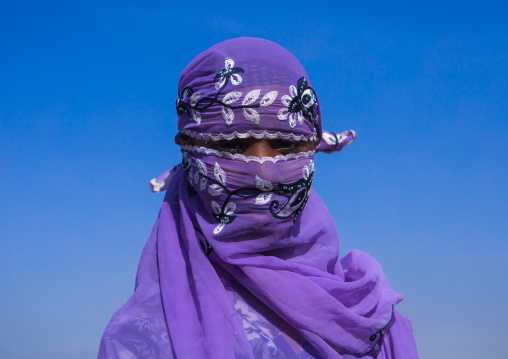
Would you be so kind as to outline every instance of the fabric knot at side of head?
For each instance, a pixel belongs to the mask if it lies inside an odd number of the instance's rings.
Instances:
[[[268,40],[253,38],[238,38],[219,43],[200,54],[184,69],[179,80],[176,108],[178,115],[178,130],[182,133],[194,138],[209,140],[224,140],[249,137],[303,141],[313,141],[321,137],[321,124],[319,102],[316,94],[303,67],[294,56],[282,47]]]

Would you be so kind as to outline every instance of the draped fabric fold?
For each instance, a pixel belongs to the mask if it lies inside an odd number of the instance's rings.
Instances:
[[[145,275],[156,270],[161,310],[169,334],[171,350],[164,354],[169,358],[255,358],[234,306],[232,293],[225,283],[232,280],[254,296],[281,320],[296,331],[301,345],[309,345],[315,350],[314,358],[354,358],[358,357],[397,358],[417,358],[410,327],[406,319],[392,309],[403,297],[392,290],[385,277],[379,264],[367,254],[354,250],[338,261],[338,239],[334,224],[319,196],[313,191],[298,223],[298,241],[292,242],[290,237],[284,244],[265,242],[263,254],[244,253],[228,251],[228,242],[209,241],[214,250],[207,256],[200,242],[202,218],[198,218],[200,199],[196,196],[190,197],[185,171],[181,167],[173,177],[160,211],[159,217],[148,243],[155,243],[156,261],[140,262],[137,288],[134,296],[140,296],[146,291],[154,290],[154,274]],[[388,330],[386,336],[382,335],[388,324],[394,325],[397,320],[410,328],[399,333]],[[113,320],[105,333],[116,330]],[[114,317],[130,314],[121,310]],[[406,337],[404,341],[397,340],[399,336]],[[111,357],[105,353],[100,358]]]

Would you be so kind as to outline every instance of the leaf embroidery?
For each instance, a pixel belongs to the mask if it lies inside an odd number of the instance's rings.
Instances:
[[[226,180],[226,173],[222,169],[218,163],[216,161],[214,169],[214,175],[217,181],[223,185],[224,186],[225,186]]]
[[[231,92],[225,95],[225,96],[223,99],[223,103],[226,104],[231,104],[235,102],[241,97],[242,93],[243,92],[234,91],[236,92]]]
[[[222,115],[227,125],[230,125],[233,121],[234,117],[234,113],[231,109],[224,106],[222,106]]]
[[[209,186],[208,189],[209,194],[213,196],[218,196],[222,193],[223,189],[220,185],[216,184],[213,184]]]
[[[214,213],[219,214],[220,214],[221,210],[220,206],[219,205],[216,201],[212,200],[211,203],[212,208],[214,212]]]
[[[244,99],[242,103],[242,105],[246,106],[251,104],[257,100],[260,94],[260,89],[256,89],[258,90],[253,90],[248,93],[247,94]]]
[[[273,189],[273,185],[269,181],[261,179],[260,177],[256,175],[255,178],[255,187],[263,191],[270,191]]]
[[[207,179],[203,177],[202,179],[201,177],[200,184],[200,190],[204,190],[206,187],[207,181],[208,181]]]
[[[197,159],[196,160],[196,161],[199,172],[200,173],[205,176],[207,175],[207,171],[206,166],[201,160]]]
[[[225,225],[225,223],[220,223],[220,224],[216,226],[213,232],[215,234],[219,234],[221,232]]]
[[[272,194],[273,193],[262,193],[257,196],[255,201],[255,205],[263,205],[267,203],[271,200]]]
[[[196,106],[201,95],[199,92],[194,92],[190,98],[190,103],[191,107],[196,107]]]
[[[306,181],[309,177],[309,168],[306,164],[303,168],[303,177]]]
[[[278,113],[277,115],[278,119],[282,121],[286,120],[289,114],[288,109],[286,108],[281,108]]]
[[[236,209],[236,204],[235,204],[231,202],[227,204],[225,208],[225,214],[228,215],[232,215]]]
[[[202,123],[201,122],[201,116],[199,112],[193,109],[191,109],[191,113],[194,121],[198,124]]]
[[[259,114],[255,109],[251,108],[244,108],[243,110],[243,114],[245,119],[254,123],[259,124],[260,118]]]
[[[268,106],[272,104],[276,98],[278,94],[278,91],[272,91],[265,94],[260,102],[260,106],[264,106],[262,107]]]

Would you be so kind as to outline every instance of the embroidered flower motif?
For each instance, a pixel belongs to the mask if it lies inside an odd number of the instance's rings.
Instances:
[[[199,171],[196,171],[194,175],[195,177],[195,183],[196,185],[199,181],[199,187],[201,191],[205,189],[208,181],[206,177],[207,175],[207,170],[206,166],[201,160],[197,159],[196,162],[198,170]]]
[[[195,91],[190,87],[185,87],[176,102],[176,108],[178,116],[186,114],[192,117],[197,124],[201,124],[201,116],[200,111],[205,110],[216,103],[221,105],[221,113],[223,118],[228,126],[232,124],[235,114],[233,110],[238,109],[242,109],[243,117],[248,121],[259,124],[260,120],[260,116],[256,108],[261,107],[265,107],[271,105],[277,97],[279,91],[268,91],[257,104],[256,102],[260,96],[261,89],[254,89],[247,93],[244,98],[241,105],[232,105],[243,96],[241,91],[234,91],[227,93],[220,101],[219,97],[222,91],[230,81],[234,85],[238,85],[242,83],[243,79],[240,73],[245,73],[244,69],[234,66],[234,60],[226,57],[225,64],[225,68],[219,71],[214,78],[215,84],[215,88],[218,92],[215,95],[202,97],[200,93]]]
[[[295,223],[297,217],[303,210],[308,200],[310,193],[310,189],[313,181],[314,169],[314,162],[310,160],[309,165],[305,165],[302,170],[302,179],[292,183],[284,184],[279,183],[280,189],[287,195],[285,195],[288,199],[286,203],[281,206],[278,200],[272,201],[269,206],[269,209],[273,216],[277,218],[284,219],[292,217]]]
[[[208,187],[208,191],[210,195],[214,196],[218,196],[222,193],[223,189],[219,184],[212,184]]]
[[[225,186],[226,182],[226,173],[222,169],[218,163],[216,161],[214,168],[214,175],[217,181],[224,186]]]
[[[226,58],[225,63],[225,69],[220,70],[215,76],[214,81],[217,81],[215,85],[215,89],[218,90],[224,87],[227,83],[230,78],[232,85],[238,85],[242,83],[242,77],[238,73],[244,73],[243,69],[239,67],[234,67],[234,60],[232,59]]]
[[[248,106],[254,103],[258,98],[260,94],[260,89],[256,89],[249,92],[244,98],[242,102],[243,110],[243,115],[245,119],[254,123],[259,124],[260,118],[259,113],[253,108]]]
[[[255,198],[254,202],[255,206],[261,206],[269,203],[268,209],[275,218],[282,219],[287,219],[291,218],[294,223],[306,204],[309,196],[314,174],[314,163],[311,159],[308,164],[302,167],[302,178],[292,183],[278,183],[276,188],[271,182],[263,179],[256,175],[254,179],[254,187],[247,187],[231,190],[226,187],[226,173],[216,161],[213,167],[213,178],[208,176],[207,166],[199,159],[193,158],[184,150],[182,164],[189,184],[188,189],[190,196],[197,195],[196,188],[202,191],[208,187],[208,193],[213,197],[219,197],[225,193],[226,197],[221,205],[217,202],[218,198],[210,201],[212,215],[218,223],[212,233],[218,235],[226,225],[231,223],[237,218],[235,212],[237,207],[235,203],[230,200],[234,198],[246,199]],[[208,186],[208,181],[214,182]],[[273,199],[276,194],[279,198]]]
[[[261,193],[256,197],[255,201],[255,205],[263,205],[267,203],[271,200],[272,196],[272,192],[268,192],[273,190],[273,185],[268,181],[262,179],[256,175],[255,178],[255,184],[256,188],[257,188],[264,192],[265,193]]]
[[[195,92],[191,87],[186,87],[178,97],[176,101],[176,108],[178,116],[184,113],[192,117],[195,122],[199,124],[201,123],[201,116],[197,109],[197,105],[201,95],[199,92]],[[184,100],[188,100],[190,107],[190,111]]]
[[[255,103],[259,97],[261,90],[258,88],[247,93],[242,101],[242,105],[232,105],[242,96],[242,92],[236,91],[227,93],[221,101],[217,101],[222,104],[221,113],[228,126],[232,123],[234,118],[234,113],[233,109],[242,109],[244,118],[258,125],[260,121],[260,116],[258,112],[255,108],[268,106],[273,103],[277,96],[278,91],[271,91],[265,94],[259,103]]]
[[[297,120],[299,124],[304,124],[304,117],[312,121],[313,123],[317,121],[317,116],[313,116],[313,109],[318,106],[317,98],[313,89],[309,87],[306,78],[304,76],[298,80],[297,87],[292,84],[289,88],[290,96],[286,95],[282,96],[281,101],[286,108],[279,109],[278,116],[279,120],[283,121],[289,118],[289,123],[292,128],[296,127]]]
[[[211,203],[212,209],[214,213],[214,217],[220,222],[215,228],[213,232],[214,234],[218,234],[221,232],[225,225],[233,221],[237,216],[233,215],[236,209],[236,205],[232,202],[227,203],[224,207],[223,211],[220,206],[216,201],[212,200]]]

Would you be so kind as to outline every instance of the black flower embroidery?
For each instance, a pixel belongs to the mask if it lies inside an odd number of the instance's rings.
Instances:
[[[224,87],[230,79],[233,85],[237,85],[241,84],[242,80],[240,73],[244,73],[243,69],[239,67],[234,67],[234,60],[232,59],[226,58],[225,63],[225,68],[219,71],[215,76],[214,81],[217,81],[214,87],[218,90]]]
[[[286,184],[280,183],[278,185],[280,191],[279,193],[287,198],[287,202],[280,206],[279,201],[275,200],[270,203],[269,209],[273,216],[280,219],[293,218],[293,222],[295,222],[297,217],[303,210],[308,200],[310,193],[310,189],[313,181],[314,169],[313,161],[311,161],[309,165],[304,166],[303,171],[303,178],[302,178],[295,182]]]
[[[195,92],[191,87],[185,87],[180,95],[179,93],[176,102],[176,108],[178,116],[179,116],[185,113],[190,116],[199,124],[201,123],[201,116],[197,108],[198,103],[201,96],[200,92]]]
[[[289,123],[292,128],[296,126],[297,121],[302,125],[304,121],[304,117],[312,121],[313,123],[317,121],[317,117],[314,113],[314,110],[318,105],[316,94],[312,88],[308,86],[308,82],[304,76],[298,80],[297,87],[292,84],[289,88],[290,96],[286,95],[282,96],[281,101],[288,108],[283,108],[279,111],[278,116],[279,120],[285,120],[289,118]]]
[[[186,173],[190,188],[195,196],[197,184],[205,181],[205,186],[208,181],[212,183],[208,187],[208,192],[211,196],[216,197],[220,196],[223,192],[227,195],[222,206],[214,200],[211,201],[212,216],[217,220],[218,224],[214,230],[214,234],[218,234],[224,229],[225,225],[232,223],[236,217],[236,204],[231,201],[235,198],[240,199],[253,199],[256,206],[268,204],[268,208],[270,212],[275,218],[282,219],[292,218],[294,223],[306,205],[310,194],[310,189],[313,181],[314,169],[314,162],[310,161],[309,165],[304,166],[302,172],[302,178],[292,183],[278,183],[277,188],[268,181],[255,176],[254,181],[255,187],[248,187],[242,188],[232,191],[226,187],[226,174],[221,168],[219,164],[215,162],[214,173],[214,178],[208,177],[205,171],[202,170],[203,163],[199,160],[195,160],[198,170],[193,170],[191,164],[192,158],[185,153],[183,154],[183,166]],[[284,203],[276,199],[272,200],[274,194],[287,199]],[[199,189],[204,191],[204,186],[200,186]]]

